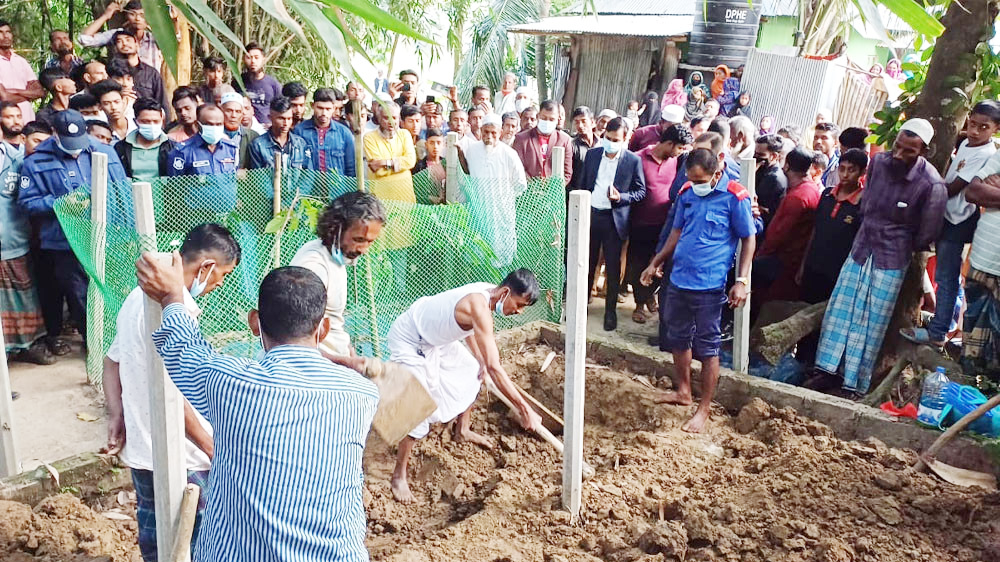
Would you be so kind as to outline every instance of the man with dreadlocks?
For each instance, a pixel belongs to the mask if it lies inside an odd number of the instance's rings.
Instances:
[[[330,319],[330,330],[318,348],[328,357],[349,357],[353,355],[349,336],[345,328],[345,311],[347,304],[347,265],[352,265],[358,257],[365,253],[379,236],[386,220],[386,212],[380,201],[373,195],[362,192],[349,192],[331,201],[319,216],[317,227],[318,239],[306,243],[297,252],[289,265],[302,267],[313,271],[323,281],[328,293],[325,315]],[[359,369],[363,371],[363,364],[358,364]]]

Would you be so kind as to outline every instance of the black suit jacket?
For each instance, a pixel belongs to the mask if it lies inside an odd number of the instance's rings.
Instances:
[[[647,193],[644,175],[640,158],[631,151],[625,150],[621,153],[613,184],[620,193],[621,197],[619,201],[612,202],[613,216],[616,229],[620,238],[625,241],[628,237],[629,227],[630,206],[644,199]],[[589,150],[586,154],[583,170],[583,178],[578,189],[594,190],[601,161],[604,157],[604,150],[601,146]]]

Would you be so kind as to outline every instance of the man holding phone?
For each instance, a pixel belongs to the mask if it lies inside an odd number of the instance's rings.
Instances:
[[[645,177],[639,157],[625,148],[626,126],[622,117],[617,117],[608,122],[601,145],[588,151],[585,158],[580,188],[592,191],[591,208],[590,259],[589,288],[593,288],[600,252],[603,247],[607,285],[604,324],[604,331],[614,331],[617,326],[616,308],[621,276],[621,249],[628,238],[630,206],[644,199],[646,195]]]

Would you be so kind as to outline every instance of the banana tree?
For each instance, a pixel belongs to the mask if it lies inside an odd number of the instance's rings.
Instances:
[[[945,30],[939,20],[921,3],[915,0],[799,0],[799,14],[800,30],[804,35],[803,53],[812,54],[825,54],[836,37],[845,35],[852,22],[859,18],[871,28],[884,42],[891,44],[892,40],[880,17],[878,7],[881,6],[899,18],[916,33],[931,38],[937,37]]]
[[[345,12],[373,25],[429,44],[434,42],[398,18],[381,9],[369,0],[253,0],[253,3],[311,48],[307,40],[303,25],[319,37],[347,76],[359,79],[351,63],[352,51],[368,60],[368,56],[346,21]],[[240,37],[210,8],[206,0],[173,0],[169,3],[165,0],[141,0],[151,30],[162,52],[168,67],[176,77],[178,65],[178,43],[168,6],[172,6],[180,12],[197,32],[226,60],[235,78],[240,79],[237,57],[244,52],[244,44]]]
[[[474,24],[472,31],[472,40],[462,59],[455,81],[460,93],[460,99],[466,99],[475,84],[485,84],[496,90],[500,85],[509,53],[514,49],[516,35],[508,33],[508,29],[513,26],[538,20],[540,13],[539,0],[493,0],[486,16]]]

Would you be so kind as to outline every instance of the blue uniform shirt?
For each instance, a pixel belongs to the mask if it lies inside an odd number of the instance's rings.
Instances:
[[[682,231],[673,255],[673,267],[670,277],[671,283],[682,289],[695,291],[716,290],[725,286],[727,274],[732,267],[738,240],[757,234],[757,225],[751,210],[751,201],[749,193],[743,186],[733,180],[725,184],[720,181],[712,192],[703,197],[697,196],[688,184],[683,188],[674,204],[676,211],[673,228]]]
[[[119,192],[123,200],[130,201],[130,193],[122,193],[120,189],[128,190],[128,179],[118,156],[111,147],[90,139],[90,145],[76,159],[59,149],[53,136],[39,144],[34,153],[27,157],[21,166],[18,202],[20,208],[26,212],[39,229],[40,247],[47,250],[71,250],[54,210],[56,199],[82,188],[88,192],[91,179],[91,157],[94,152],[102,152],[108,156],[108,223],[129,225],[133,224],[134,218],[120,211],[125,208],[119,200]]]
[[[237,200],[237,189],[235,177],[238,161],[238,143],[228,138],[223,138],[215,146],[215,151],[209,150],[208,145],[200,135],[195,135],[186,141],[177,145],[168,155],[168,172],[171,177],[182,176],[202,176],[187,189],[185,200],[188,209],[206,211],[213,213],[227,213],[235,208]]]
[[[670,234],[674,220],[676,211],[676,202],[681,189],[687,182],[686,170],[683,161],[678,163],[677,173],[669,189],[669,200],[671,203],[668,213],[667,219],[663,226],[657,243],[656,250],[658,253],[663,247]],[[731,157],[727,156],[723,164],[724,166],[722,174],[719,180],[719,185],[727,185],[731,181],[739,181],[740,170],[739,165]]]

